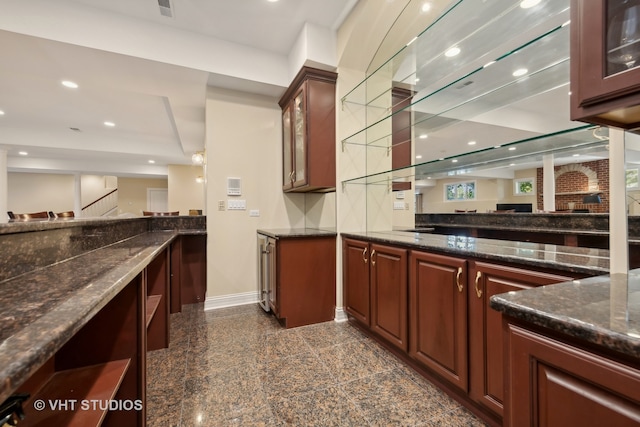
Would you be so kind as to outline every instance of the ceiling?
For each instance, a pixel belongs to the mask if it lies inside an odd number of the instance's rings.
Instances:
[[[234,73],[234,64],[226,64],[229,72],[212,71],[203,66],[190,67],[181,65],[190,62],[180,56],[180,46],[172,51],[164,40],[184,40],[199,37],[211,46],[219,46],[245,54],[238,62],[235,69],[246,67],[247,54],[280,58],[284,64],[306,23],[335,31],[357,0],[282,0],[273,3],[263,0],[170,0],[172,18],[163,16],[157,0],[111,0],[107,2],[95,0],[62,0],[56,3],[56,14],[68,13],[69,32],[75,31],[76,35],[64,35],[65,25],[54,16],[47,20],[45,8],[54,6],[38,0],[25,0],[14,5],[6,5],[8,17],[13,13],[11,24],[0,23],[0,105],[0,147],[8,151],[8,171],[102,174],[156,177],[166,176],[168,164],[190,164],[192,153],[203,150],[205,130],[205,104],[207,85],[215,85],[264,94],[278,99],[291,77],[284,74],[278,84],[253,83],[245,76],[238,78]],[[126,26],[131,25],[141,29],[150,28],[157,32],[139,31],[138,38],[158,39],[157,51],[150,52],[147,58],[88,47],[77,30],[80,16],[89,40],[93,34],[91,26],[101,26],[102,21],[91,22],[87,17],[105,17],[111,25],[105,43],[120,44],[120,51],[127,51]],[[22,31],[17,17],[41,23],[38,30]],[[80,87],[73,89],[62,86],[62,80],[74,80]],[[210,63],[222,57],[212,47]],[[149,60],[148,57],[167,57],[166,61]],[[42,28],[50,24],[51,39]],[[206,57],[208,52],[200,50],[197,55]],[[106,121],[114,123],[112,127],[105,126]]]

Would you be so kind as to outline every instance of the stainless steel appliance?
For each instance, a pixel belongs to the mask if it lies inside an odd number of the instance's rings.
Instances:
[[[274,238],[264,235],[258,234],[257,242],[258,256],[257,266],[258,270],[257,275],[258,279],[259,303],[264,310],[268,312],[271,310],[270,305],[274,302],[275,298],[276,242]]]

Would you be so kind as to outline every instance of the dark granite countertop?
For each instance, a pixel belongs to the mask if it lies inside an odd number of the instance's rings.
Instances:
[[[640,270],[631,270],[628,275],[618,274],[596,277],[496,295],[491,298],[491,307],[507,315],[541,327],[548,328],[586,342],[600,346],[631,357],[640,361]]]
[[[257,233],[275,238],[298,238],[321,237],[328,237],[337,236],[336,230],[308,228],[295,228],[293,229],[258,229]]]
[[[177,231],[157,231],[143,233],[121,241],[54,264],[50,266],[37,269],[0,282],[0,381],[0,402],[5,400],[18,386],[32,374],[139,273],[178,235]]]
[[[545,244],[479,238],[460,236],[440,235],[429,233],[394,231],[380,231],[378,232],[340,233],[344,237],[368,240],[388,244],[397,245],[424,250],[433,250],[454,255],[471,257],[481,259],[514,263],[532,267],[547,268],[590,275],[600,275],[609,273],[609,250],[581,247],[574,247]]]
[[[610,231],[579,229],[562,229],[533,227],[527,227],[508,225],[493,225],[471,224],[441,224],[443,223],[431,224],[426,223],[420,226],[428,228],[441,227],[467,229],[482,229],[508,231],[530,232],[539,233],[565,234],[580,235],[585,235],[608,236]]]

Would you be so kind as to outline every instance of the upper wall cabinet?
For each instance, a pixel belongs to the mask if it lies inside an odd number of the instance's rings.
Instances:
[[[283,112],[283,191],[288,192],[326,192],[335,191],[336,179],[335,152],[336,131],[335,122],[335,96],[337,73],[307,67],[303,67],[279,102]]]
[[[640,128],[640,0],[571,0],[571,119],[629,129]]]

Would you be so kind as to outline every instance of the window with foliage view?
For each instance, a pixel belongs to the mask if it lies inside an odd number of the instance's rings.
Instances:
[[[638,188],[639,186],[639,180],[638,169],[628,169],[630,170],[626,170],[626,187],[629,188]]]
[[[476,182],[461,182],[459,183],[449,184],[445,185],[445,200],[448,201],[475,200],[476,196]]]
[[[532,178],[528,178],[524,179],[519,179],[514,181],[515,188],[514,189],[516,195],[531,195],[535,194],[535,180]]]

